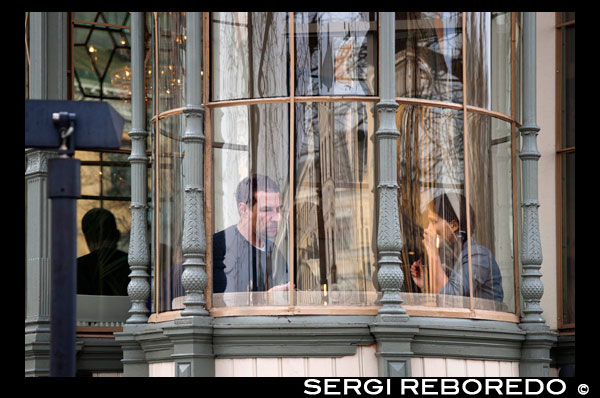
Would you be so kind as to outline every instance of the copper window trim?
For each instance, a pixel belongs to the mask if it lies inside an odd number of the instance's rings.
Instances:
[[[214,318],[236,316],[284,316],[307,315],[377,315],[380,306],[278,306],[244,307],[212,307],[209,311],[210,316]],[[520,323],[520,316],[514,313],[477,309],[450,307],[433,307],[421,305],[403,305],[409,316],[416,316],[489,320]],[[181,317],[181,310],[176,310],[151,314],[148,323],[156,323],[172,321]]]

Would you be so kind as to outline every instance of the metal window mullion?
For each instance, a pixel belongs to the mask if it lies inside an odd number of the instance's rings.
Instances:
[[[517,126],[517,113],[516,106],[517,102],[516,98],[517,94],[516,85],[516,50],[517,48],[516,43],[517,39],[516,34],[516,12],[512,12],[511,15],[511,120],[511,169],[512,191],[512,210],[513,250],[513,281],[514,292],[518,293],[520,286],[520,282],[518,277],[519,273],[519,246],[517,194],[518,185],[517,176],[516,148],[517,142],[516,136]],[[515,315],[520,316],[520,295],[515,293]]]
[[[462,12],[462,32],[463,80],[463,147],[465,192],[467,233],[467,252],[469,279],[469,307],[472,312],[474,309],[473,282],[472,261],[471,238],[472,236],[470,214],[470,172],[469,168],[468,121],[468,111],[467,100],[468,96],[467,83],[467,64],[468,60],[467,53],[467,38],[466,31],[467,23],[466,12]]]
[[[294,255],[296,246],[295,235],[295,186],[295,122],[295,13],[289,12],[289,57],[290,61],[289,74],[289,116],[289,178],[288,185],[289,183],[288,228],[288,234],[289,238],[288,243],[289,284],[289,307],[295,306],[295,287],[294,278],[296,271],[295,266]]]

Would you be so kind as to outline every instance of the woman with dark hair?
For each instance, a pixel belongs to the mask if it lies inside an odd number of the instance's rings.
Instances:
[[[467,219],[469,223],[471,236],[475,229],[475,216],[471,206],[467,217],[467,206],[465,197],[460,194],[445,193],[434,198],[426,207],[425,213],[429,224],[423,233],[423,245],[427,254],[430,271],[429,276],[429,286],[425,287],[425,279],[421,259],[411,265],[411,276],[416,285],[423,291],[429,289],[431,293],[469,296],[471,287],[468,276],[472,276],[473,297],[488,299],[503,302],[502,279],[498,265],[492,253],[485,247],[478,244],[472,236],[470,243],[471,259],[471,275],[469,271],[469,244],[467,240]],[[449,256],[440,255],[440,247],[454,247],[459,254],[453,264],[445,264]],[[445,273],[444,269],[450,269],[449,273]]]

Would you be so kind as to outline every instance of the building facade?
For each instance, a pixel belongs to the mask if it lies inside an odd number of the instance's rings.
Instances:
[[[86,221],[91,209],[108,209],[114,218],[111,251],[127,254],[125,287],[104,288],[109,267],[94,271],[91,291],[77,290],[77,374],[81,376],[435,376],[533,377],[567,375],[574,371],[575,323],[574,282],[574,13],[462,12],[203,12],[25,13],[26,99],[108,101],[126,121],[120,150],[74,152],[81,161],[81,195],[77,207],[77,257],[84,258],[106,246],[92,244]],[[57,155],[54,149],[26,149],[26,263],[25,376],[50,375],[50,204],[47,194],[47,161]],[[245,245],[234,256],[267,256],[241,268],[229,268],[233,253],[220,257],[220,231],[237,231]],[[246,176],[266,175],[274,186],[242,202],[239,191]],[[85,275],[83,260],[78,260],[78,275]]]

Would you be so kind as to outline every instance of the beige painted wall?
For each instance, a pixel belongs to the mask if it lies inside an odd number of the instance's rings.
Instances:
[[[412,377],[519,377],[519,363],[508,361],[473,360],[446,358],[412,358],[411,363]]]
[[[377,366],[377,360],[375,355],[376,349],[375,345],[357,347],[357,351],[355,355],[336,358],[249,358],[215,359],[215,373],[217,377],[236,377],[240,376],[249,377],[367,377],[377,377],[378,373]]]
[[[149,377],[175,377],[175,362],[157,362],[155,363],[149,363],[148,367],[149,373]]]
[[[551,329],[557,329],[557,300],[556,249],[556,215],[555,150],[555,113],[556,103],[555,80],[556,76],[555,17],[555,12],[539,12],[536,18],[536,39],[537,43],[536,56],[537,72],[536,76],[537,82],[536,86],[537,102],[537,123],[540,128],[537,142],[539,151],[542,155],[538,163],[539,179],[538,189],[539,203],[540,235],[543,253],[542,272],[542,281],[544,288],[541,304],[543,311],[542,315]]]

